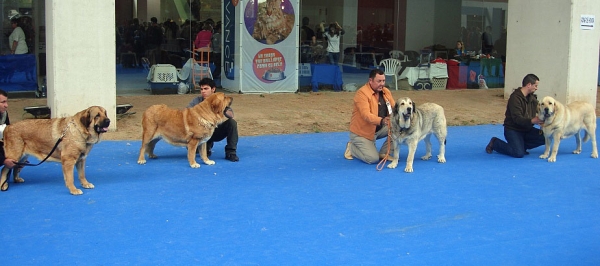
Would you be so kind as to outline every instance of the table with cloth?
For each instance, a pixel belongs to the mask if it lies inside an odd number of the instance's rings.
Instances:
[[[474,59],[467,63],[468,73],[467,88],[479,88],[478,79],[479,81],[480,76],[485,79],[488,88],[499,88],[504,86],[504,76],[502,63],[501,59],[497,58],[483,58],[478,60]]]
[[[502,61],[498,58],[483,58],[481,59],[466,59],[461,62],[454,60],[448,60],[448,76],[449,76],[447,88],[452,89],[479,88],[479,84],[478,82],[480,77],[485,78],[488,88],[496,88],[504,86],[504,77]]]
[[[407,79],[409,84],[409,85],[413,86],[415,82],[416,82],[418,78],[448,78],[447,64],[443,63],[431,63],[429,68],[425,67],[408,67],[399,75],[398,79]]]
[[[0,82],[2,85],[2,89],[8,92],[36,91],[38,89],[36,65],[36,59],[34,54],[20,54],[16,55],[4,55],[0,56]]]
[[[342,71],[338,65],[324,64],[311,64],[311,68],[312,76],[311,81],[312,91],[317,93],[319,84],[328,84],[333,85],[334,91],[341,91],[343,83],[342,75]]]
[[[452,59],[447,61],[448,72],[448,76],[447,89],[467,89],[468,73],[468,66],[462,64],[456,60]]]

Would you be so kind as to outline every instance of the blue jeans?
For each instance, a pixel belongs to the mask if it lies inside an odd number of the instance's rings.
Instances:
[[[504,127],[504,135],[507,142],[497,139],[493,143],[493,149],[499,153],[511,156],[516,158],[520,158],[524,157],[526,150],[535,148],[545,144],[545,139],[542,131],[535,127],[530,130],[526,132],[518,131],[510,129]]]
[[[328,55],[328,59],[329,57],[330,64],[337,65],[339,62],[339,53],[340,55],[339,51],[338,53],[329,52]]]

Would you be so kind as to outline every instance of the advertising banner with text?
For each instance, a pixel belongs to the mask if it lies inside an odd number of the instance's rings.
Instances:
[[[224,69],[227,79],[234,82],[223,81],[224,88],[229,84],[240,87],[238,91],[245,93],[259,93],[296,92],[298,88],[298,45],[299,41],[298,26],[298,1],[280,0],[250,0],[246,1],[239,1],[235,10],[240,12],[239,16],[232,16],[241,19],[242,23],[233,23],[232,27],[240,26],[232,30],[234,36],[239,36],[239,40],[235,38],[226,39],[228,34],[228,26],[227,12],[224,8],[224,26],[226,30],[224,34],[225,57]],[[234,49],[232,54],[228,55],[228,44]]]

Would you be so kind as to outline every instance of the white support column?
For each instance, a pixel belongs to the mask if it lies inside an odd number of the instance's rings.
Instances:
[[[595,106],[596,102],[600,37],[600,6],[596,0],[573,0],[569,1],[555,0],[510,0],[508,4],[508,35],[506,72],[504,96],[508,98],[512,90],[520,86],[524,76],[529,73],[536,74],[540,79],[540,87],[537,93],[538,97],[551,96],[564,103],[568,103],[579,100],[589,101]],[[594,15],[596,20],[594,29],[590,30],[581,29],[580,22],[582,15]]]
[[[82,2],[78,0],[46,0],[45,5],[46,9],[47,69],[47,101],[52,113],[52,117],[63,117],[72,115],[93,105],[98,105],[103,107],[107,110],[109,118],[113,121],[110,126],[111,130],[116,130],[116,93],[115,30],[115,0],[103,0]]]
[[[345,31],[345,35],[343,37],[343,43],[341,48],[340,46],[340,52],[343,58],[345,48],[350,47],[356,47],[357,43],[357,28],[358,0],[343,0],[343,18],[341,22],[340,22]]]
[[[139,19],[140,23],[146,22],[150,23],[150,19],[153,17],[157,17],[158,23],[162,22],[166,18],[161,18],[161,0],[133,0],[134,8],[133,13],[133,17]],[[178,1],[181,2],[181,0]],[[177,6],[177,0],[176,3]]]

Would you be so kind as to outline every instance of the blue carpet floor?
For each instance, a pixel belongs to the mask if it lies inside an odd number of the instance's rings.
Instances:
[[[0,194],[2,265],[53,265],[68,264],[91,265],[600,265],[600,179],[598,175],[600,160],[590,158],[591,143],[584,143],[582,155],[570,154],[575,146],[574,138],[563,140],[556,164],[539,159],[544,147],[535,148],[522,160],[496,154],[486,154],[484,148],[492,135],[502,138],[502,125],[449,127],[445,164],[415,158],[414,173],[403,173],[407,148],[402,146],[400,168],[377,171],[376,166],[342,158],[348,132],[242,137],[238,147],[239,163],[224,160],[224,143],[216,143],[212,155],[216,165],[193,169],[188,166],[185,149],[159,142],[156,151],[159,158],[142,165],[136,164],[141,141],[104,141],[96,145],[89,156],[86,170],[88,178],[96,187],[79,196],[70,195],[64,185],[60,164],[45,163],[37,167],[28,167],[21,171],[26,183],[11,185],[9,190]],[[424,153],[424,144],[420,142],[417,157]],[[438,146],[434,139],[433,147],[436,155]]]

